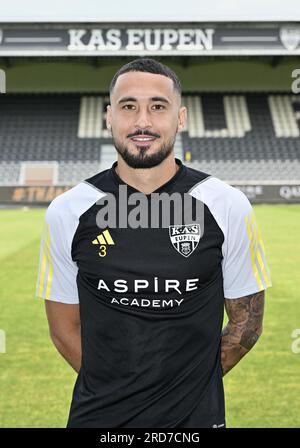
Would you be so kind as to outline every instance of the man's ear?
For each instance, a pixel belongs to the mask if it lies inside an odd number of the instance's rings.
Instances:
[[[181,132],[184,128],[186,124],[187,118],[187,108],[183,106],[184,107],[180,107],[179,111],[178,120],[178,129],[177,127],[178,132]]]
[[[112,129],[111,128],[111,105],[107,105],[106,121],[106,125],[108,130]]]

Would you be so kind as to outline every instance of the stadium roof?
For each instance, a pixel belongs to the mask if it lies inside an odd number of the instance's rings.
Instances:
[[[51,2],[43,2],[39,0],[0,0],[0,22],[12,23],[23,22],[98,22],[102,23],[107,22],[201,22],[251,22],[262,21],[291,22],[300,21],[300,15],[299,0],[183,0],[153,0],[149,1],[133,0],[51,0]]]

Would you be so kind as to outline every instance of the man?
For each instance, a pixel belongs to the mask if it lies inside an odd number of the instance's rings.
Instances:
[[[187,109],[181,106],[181,85],[175,73],[165,66],[151,59],[141,58],[122,67],[113,78],[110,88],[110,104],[107,109],[107,122],[119,157],[111,168],[94,175],[53,200],[46,213],[37,286],[37,296],[45,300],[51,338],[59,352],[78,373],[74,389],[67,427],[187,427],[225,427],[224,396],[222,378],[253,347],[262,332],[264,291],[271,283],[263,246],[251,205],[243,193],[211,175],[188,168],[175,158],[173,150],[176,134],[184,129]],[[133,195],[149,200],[157,193],[190,198],[193,213],[200,204],[203,215],[195,214],[199,219],[179,225],[172,219],[169,226],[139,226],[120,223],[120,217],[125,210],[128,216],[134,212]],[[109,212],[108,203],[111,197],[115,198],[117,225],[105,225],[99,213]],[[229,320],[222,333],[224,303]],[[126,211],[124,198],[119,200],[126,186]]]

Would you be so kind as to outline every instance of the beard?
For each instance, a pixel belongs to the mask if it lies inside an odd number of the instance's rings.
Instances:
[[[147,152],[150,146],[140,146],[136,145],[139,151],[137,155],[131,153],[127,146],[121,144],[115,140],[112,133],[114,145],[118,153],[128,165],[132,168],[138,169],[142,169],[151,168],[156,166],[163,162],[173,151],[175,142],[176,134],[175,134],[174,138],[161,145],[161,146],[154,154],[148,155]]]

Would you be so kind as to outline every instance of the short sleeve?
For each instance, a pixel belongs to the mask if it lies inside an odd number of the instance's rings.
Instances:
[[[75,304],[79,303],[76,279],[78,270],[77,265],[72,259],[71,252],[71,246],[73,235],[68,225],[66,225],[68,218],[63,216],[61,208],[56,205],[60,204],[54,200],[47,209],[40,241],[40,249],[39,266],[36,287],[36,296],[39,298],[61,302],[71,304]]]
[[[237,298],[258,292],[272,286],[269,268],[267,264],[265,248],[260,230],[256,221],[253,209],[247,197],[241,191],[237,190],[233,203],[228,214],[227,231],[225,235],[224,250],[224,257],[222,263],[224,286],[224,294],[225,298]]]

